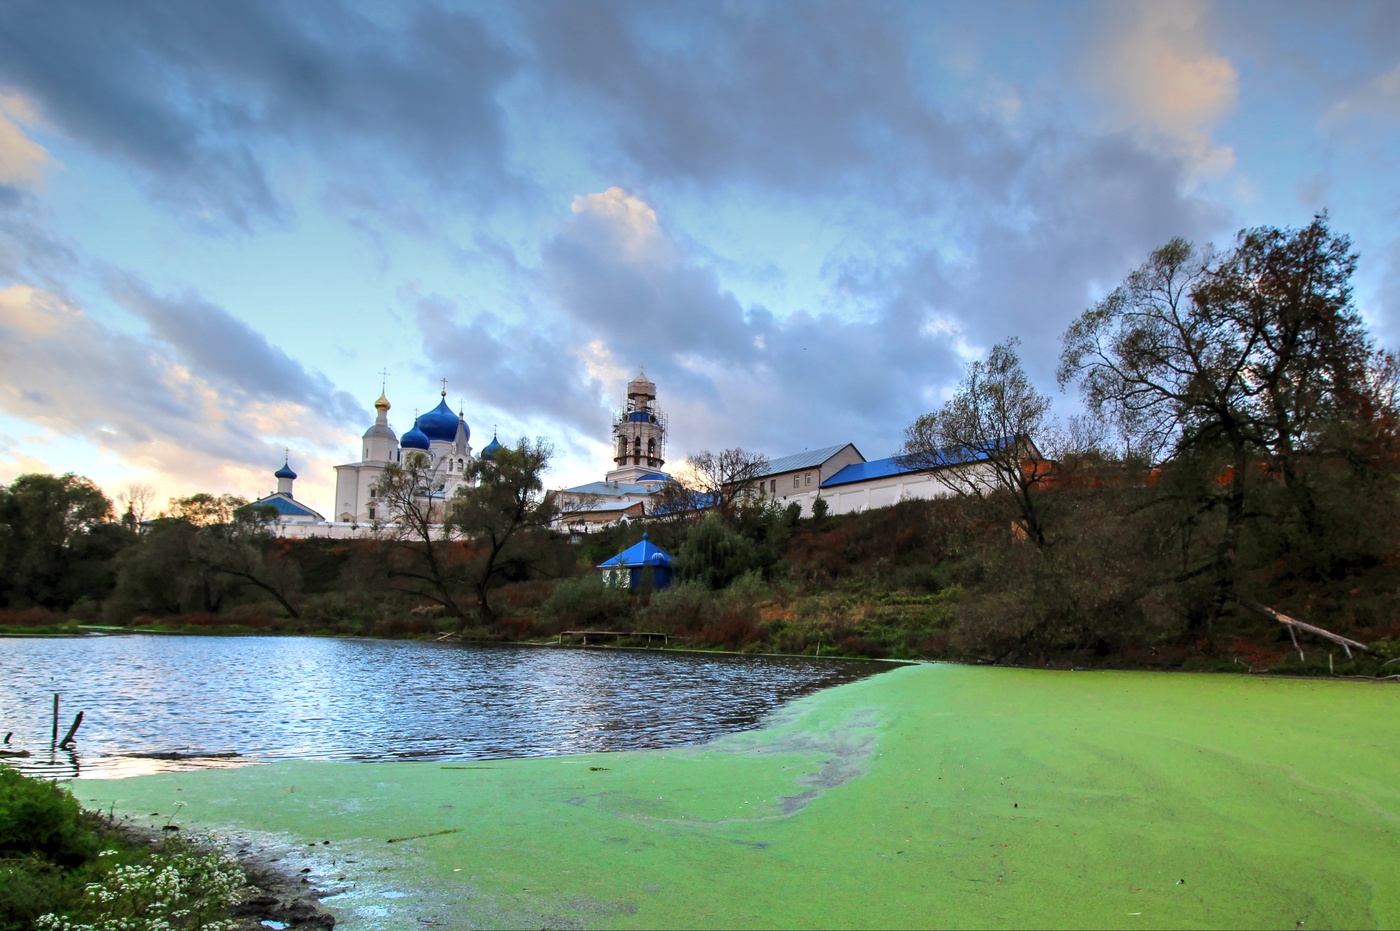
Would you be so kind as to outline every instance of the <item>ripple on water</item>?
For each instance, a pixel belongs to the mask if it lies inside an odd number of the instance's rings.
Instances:
[[[18,767],[51,775],[123,776],[175,768],[239,765],[243,762],[292,758],[339,760],[467,760],[665,747],[698,742],[748,727],[791,698],[889,668],[879,663],[776,657],[752,657],[287,637],[129,636],[0,640],[0,729],[15,731],[11,746],[35,753]],[[80,709],[85,714],[75,753],[50,752],[52,696],[61,692],[60,731]]]

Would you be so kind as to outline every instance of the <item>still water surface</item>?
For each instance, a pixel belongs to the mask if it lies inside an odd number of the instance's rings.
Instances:
[[[0,640],[0,732],[15,731],[9,749],[29,749],[34,757],[16,762],[22,769],[54,775],[116,776],[173,768],[292,758],[347,760],[468,760],[676,746],[751,727],[763,716],[791,698],[890,668],[871,662],[514,647],[288,637],[126,636]],[[79,710],[86,714],[73,753],[50,752],[53,693],[61,693],[60,738]],[[132,755],[174,752],[185,758],[176,762]]]

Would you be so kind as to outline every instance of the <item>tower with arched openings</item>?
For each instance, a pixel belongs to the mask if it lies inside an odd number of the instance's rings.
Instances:
[[[625,405],[614,413],[612,425],[613,459],[616,467],[607,474],[605,480],[609,482],[636,482],[658,474],[664,468],[667,419],[656,403],[656,387],[642,371],[627,384]]]

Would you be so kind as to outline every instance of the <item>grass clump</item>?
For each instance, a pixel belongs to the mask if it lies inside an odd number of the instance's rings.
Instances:
[[[173,838],[151,845],[134,840],[105,822],[101,816],[84,810],[66,790],[54,783],[29,777],[0,764],[0,931],[155,931],[159,929],[234,929],[230,911],[246,882],[238,865]]]

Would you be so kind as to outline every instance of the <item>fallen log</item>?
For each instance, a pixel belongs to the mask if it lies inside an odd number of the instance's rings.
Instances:
[[[1342,646],[1348,657],[1352,658],[1351,647],[1355,647],[1363,651],[1370,652],[1369,647],[1364,644],[1288,616],[1253,601],[1241,599],[1238,604],[1288,626],[1296,649],[1297,645],[1295,630],[1301,630],[1324,638]]]

